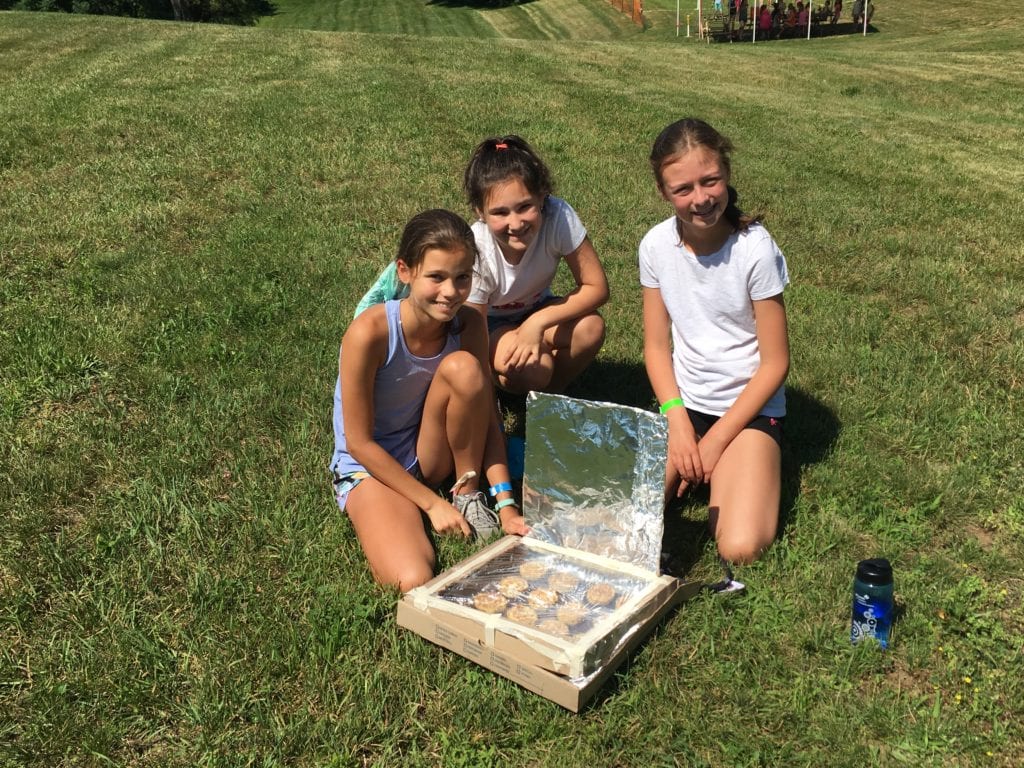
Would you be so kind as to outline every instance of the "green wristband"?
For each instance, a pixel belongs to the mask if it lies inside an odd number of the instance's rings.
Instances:
[[[680,396],[666,401],[659,408],[661,414],[666,414],[671,409],[677,407],[684,407],[684,401]]]
[[[510,506],[517,506],[518,508],[518,503],[512,498],[508,498],[510,499],[505,499],[496,503],[494,507],[495,511],[499,511],[504,508]]]

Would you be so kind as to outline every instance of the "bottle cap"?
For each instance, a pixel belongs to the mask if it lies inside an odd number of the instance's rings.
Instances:
[[[874,585],[885,585],[893,583],[893,574],[890,562],[884,558],[874,558],[860,561],[857,567],[856,578],[864,583]]]

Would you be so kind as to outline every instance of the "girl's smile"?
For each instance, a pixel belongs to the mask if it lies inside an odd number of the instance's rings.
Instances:
[[[410,303],[417,311],[436,321],[446,322],[452,320],[468,298],[472,282],[473,255],[461,247],[454,250],[435,248],[426,251],[420,264],[414,268],[409,267],[399,260],[398,265],[399,277],[410,286]]]
[[[484,209],[476,213],[486,223],[506,259],[513,264],[518,264],[535,239],[543,221],[543,210],[544,196],[531,194],[519,177],[514,177],[503,182],[493,185],[488,192]]]
[[[697,147],[667,162],[661,169],[660,191],[665,200],[671,204],[675,210],[685,242],[693,240],[693,244],[706,244],[730,233],[733,228],[724,215],[729,199],[728,185],[729,175],[717,154],[703,147]]]

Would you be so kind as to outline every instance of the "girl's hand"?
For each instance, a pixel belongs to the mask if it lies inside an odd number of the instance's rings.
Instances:
[[[455,533],[467,538],[472,534],[469,524],[463,515],[451,504],[438,496],[437,501],[424,510],[429,519],[434,530],[440,534]]]
[[[518,508],[510,506],[500,511],[502,529],[505,533],[522,536],[527,534],[530,530],[526,523],[523,515],[519,512]]]
[[[544,327],[535,322],[531,322],[532,317],[526,319],[516,330],[511,332],[514,336],[512,344],[508,351],[505,362],[506,368],[519,369],[539,361],[544,347],[543,335]]]
[[[680,474],[681,480],[677,495],[681,496],[689,485],[696,485],[704,482],[704,470],[700,448],[694,432],[684,409],[679,408],[669,412],[669,434],[668,445],[669,461]]]
[[[713,472],[727,445],[721,443],[714,433],[713,427],[698,443],[698,447],[703,475],[702,482],[710,482]]]

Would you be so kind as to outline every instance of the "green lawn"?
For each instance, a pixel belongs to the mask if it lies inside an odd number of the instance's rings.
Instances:
[[[1017,25],[999,19],[988,0],[949,10],[911,0],[878,10],[878,34],[766,45],[699,45],[639,34],[623,41],[528,41],[205,26],[50,14],[0,13],[0,575],[0,767],[20,766],[778,766],[1017,766],[1023,753],[1024,442],[1020,427],[1024,341],[1022,94],[1024,62]],[[468,214],[457,183],[471,148],[486,134],[519,131],[548,158],[560,193],[578,209],[609,272],[608,344],[572,394],[650,406],[642,365],[636,243],[668,211],[654,192],[645,159],[656,131],[682,114],[701,114],[735,140],[735,180],[744,206],[761,211],[787,256],[793,284],[786,294],[793,354],[782,540],[758,563],[740,571],[747,595],[688,602],[623,666],[593,706],[576,716],[394,626],[395,594],[374,585],[348,523],[335,509],[326,480],[337,345],[363,289],[391,254],[410,214],[440,204]],[[857,559],[882,554],[893,560],[903,615],[889,653],[848,643],[850,584]],[[718,578],[713,545],[700,538],[701,502],[695,498],[673,519],[669,542],[699,579]],[[471,545],[441,541],[443,568],[468,555]]]
[[[503,5],[482,0],[345,0],[272,0],[276,12],[260,19],[259,24],[264,27],[313,29],[327,31],[410,34],[414,35],[488,38],[612,40],[639,36],[643,30],[607,0],[534,0]]]

